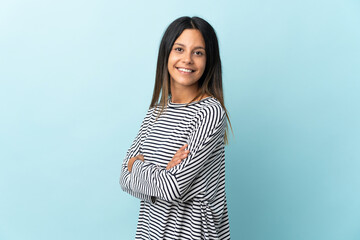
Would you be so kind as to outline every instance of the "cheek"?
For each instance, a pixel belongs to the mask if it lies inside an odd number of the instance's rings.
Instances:
[[[168,70],[170,70],[172,65],[173,65],[172,61],[173,62],[170,56],[168,59],[168,63],[167,64]]]
[[[204,72],[206,65],[206,61],[203,61],[201,64],[201,68],[202,72]]]
[[[175,63],[176,58],[175,60],[174,56],[171,55],[173,54],[170,54],[168,60],[168,64],[167,65],[169,69],[173,67]]]

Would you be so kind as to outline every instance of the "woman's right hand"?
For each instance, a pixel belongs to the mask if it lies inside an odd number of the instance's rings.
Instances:
[[[128,171],[131,172],[133,164],[136,160],[139,160],[144,161],[144,156],[142,155],[137,155],[137,156],[130,158],[128,162]]]
[[[183,146],[176,152],[171,161],[169,161],[168,166],[167,164],[166,170],[168,170],[177,165],[184,159],[187,157],[190,151],[184,149],[189,145],[187,144],[186,144]]]

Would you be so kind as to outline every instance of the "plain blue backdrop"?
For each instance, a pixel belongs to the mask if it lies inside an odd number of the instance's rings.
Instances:
[[[235,1],[121,1],[79,0],[49,1],[2,0],[0,6],[0,240],[64,240],[134,239],[140,201],[124,193],[118,184],[121,163],[137,132],[151,100],[159,42],[168,24],[180,16],[198,16],[207,20],[216,30],[219,40],[223,69],[225,103],[230,113],[234,134],[226,148],[226,187],[229,207],[232,239],[247,240],[360,240],[360,234],[360,27],[360,2],[355,0]]]

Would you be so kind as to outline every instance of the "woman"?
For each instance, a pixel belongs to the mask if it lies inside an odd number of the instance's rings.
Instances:
[[[136,239],[229,239],[230,235],[225,188],[225,156],[224,147],[227,142],[227,123],[228,117],[223,99],[221,63],[217,38],[214,30],[209,23],[198,17],[180,17],[170,24],[165,32],[160,44],[154,90],[150,107],[143,121],[138,134],[127,153],[122,166],[120,184],[123,190],[136,197],[141,199],[140,211],[136,235]]]

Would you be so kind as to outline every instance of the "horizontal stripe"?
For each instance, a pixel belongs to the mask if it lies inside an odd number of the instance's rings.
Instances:
[[[149,109],[141,125],[137,135],[127,152],[123,162],[119,181],[122,189],[133,196],[141,200],[136,239],[230,239],[229,223],[225,190],[225,150],[224,137],[226,125],[226,114],[219,101],[212,96],[187,105],[168,102],[165,110],[160,117],[156,120],[159,108],[155,107]],[[187,143],[190,154],[173,168],[166,170],[166,166],[180,147]],[[128,172],[127,166],[129,159],[140,154],[144,155],[144,161],[136,160],[133,165],[132,172]]]

